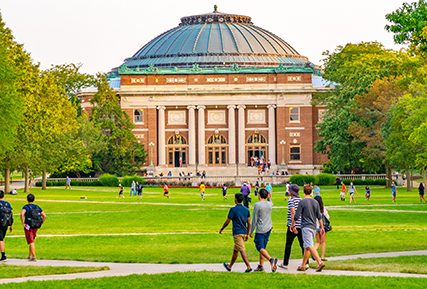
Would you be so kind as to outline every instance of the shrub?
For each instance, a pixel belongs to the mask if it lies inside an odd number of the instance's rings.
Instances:
[[[336,181],[336,179],[335,175],[331,174],[322,173],[315,176],[315,183],[319,185],[319,186],[324,185],[322,186],[330,185],[334,185]]]
[[[312,175],[303,175],[304,183],[307,184],[313,183],[314,186],[315,179],[316,178]]]
[[[108,174],[104,174],[100,176],[99,179],[103,186],[116,187],[119,185],[119,180],[117,176]]]
[[[132,185],[132,181],[138,182],[144,184],[146,183],[146,181],[143,177],[139,176],[126,176],[122,178],[122,180],[121,184],[125,187],[131,187]]]
[[[299,186],[303,186],[305,182],[304,177],[304,176],[300,174],[295,174],[297,175],[292,175],[290,178],[290,182],[293,184],[297,184]]]
[[[346,186],[350,185],[351,182],[353,182],[354,186],[385,186],[386,184],[386,179],[380,179],[376,180],[370,179],[364,179],[366,180],[358,179],[354,180],[346,179],[348,180],[343,180],[343,181]]]

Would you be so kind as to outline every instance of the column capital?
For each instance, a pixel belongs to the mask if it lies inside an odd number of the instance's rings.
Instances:
[[[237,108],[240,109],[244,109],[247,107],[244,105],[237,105]]]
[[[236,105],[229,105],[228,104],[227,109],[236,109]]]
[[[196,109],[196,106],[194,105],[190,105],[186,107],[188,108],[187,109],[189,110],[194,109],[192,110]]]
[[[160,110],[164,110],[167,108],[164,106],[157,106],[157,109]]]
[[[206,106],[204,105],[198,105],[197,108],[200,109],[206,109]]]
[[[276,105],[272,104],[268,105],[267,106],[268,109],[273,108],[273,109],[276,108]]]

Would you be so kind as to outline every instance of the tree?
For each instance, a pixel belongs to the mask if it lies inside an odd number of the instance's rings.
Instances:
[[[105,76],[101,74],[97,74],[96,85],[98,90],[91,101],[93,105],[92,114],[92,120],[96,126],[100,129],[105,138],[105,143],[106,147],[100,151],[93,154],[93,161],[95,170],[99,172],[109,173],[119,175],[127,175],[134,174],[136,170],[140,168],[145,162],[147,154],[142,145],[136,141],[136,137],[131,133],[134,126],[131,122],[129,116],[126,112],[122,111],[119,103],[120,99],[115,92],[109,85]],[[89,146],[93,144],[88,143]]]
[[[425,0],[419,0],[418,2],[408,3],[403,3],[403,6],[395,11],[386,15],[386,19],[392,24],[385,25],[385,29],[389,32],[394,33],[394,41],[399,44],[409,44],[409,52],[422,55],[423,57],[427,57],[427,4]]]
[[[408,81],[413,75],[414,60],[405,53],[386,49],[378,42],[363,42],[359,44],[348,44],[344,46],[338,46],[335,52],[325,51],[324,68],[324,78],[330,81],[335,87],[332,91],[315,95],[313,104],[327,106],[322,122],[318,126],[322,139],[316,142],[315,150],[322,153],[327,153],[330,165],[342,171],[367,171],[373,167],[367,165],[361,156],[365,145],[351,134],[349,127],[358,120],[354,110],[358,107],[353,98],[358,95],[365,95],[372,86],[373,82],[378,79],[401,76],[402,81]]]
[[[63,88],[68,98],[80,114],[80,100],[77,95],[79,90],[94,85],[94,77],[88,74],[82,73],[79,71],[83,65],[82,63],[74,64],[70,64],[54,65],[49,69],[44,72],[53,76],[57,85]]]

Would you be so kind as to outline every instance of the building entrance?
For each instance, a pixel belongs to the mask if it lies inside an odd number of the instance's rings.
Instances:
[[[171,137],[168,141],[167,149],[168,151],[168,166],[171,167],[182,167],[186,166],[187,162],[187,142],[185,138],[178,134]]]

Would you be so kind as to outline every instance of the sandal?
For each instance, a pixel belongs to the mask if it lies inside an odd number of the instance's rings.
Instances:
[[[320,265],[319,263],[318,269],[317,267],[316,272],[320,272],[324,269],[325,265],[326,264],[322,263]]]
[[[321,261],[329,261],[325,258],[321,258]]]
[[[297,269],[297,271],[306,271],[306,270],[305,266],[299,266]]]

